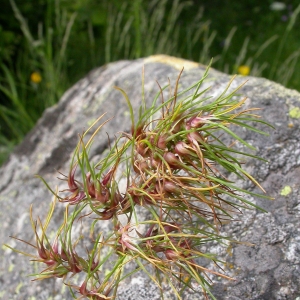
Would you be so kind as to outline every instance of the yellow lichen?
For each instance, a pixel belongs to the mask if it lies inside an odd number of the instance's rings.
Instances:
[[[295,118],[299,119],[300,117],[300,109],[299,107],[295,107],[291,109],[290,108],[289,115],[291,118]]]
[[[146,58],[145,58],[144,62],[145,64],[150,63],[157,62],[165,64],[170,65],[175,68],[179,70],[180,70],[184,67],[185,70],[193,69],[199,67],[200,64],[187,60],[179,58],[166,55],[153,55]]]
[[[12,272],[15,266],[14,264],[10,264],[8,270],[10,272]]]
[[[281,190],[280,195],[285,196],[289,195],[292,191],[291,187],[290,186],[286,186]]]

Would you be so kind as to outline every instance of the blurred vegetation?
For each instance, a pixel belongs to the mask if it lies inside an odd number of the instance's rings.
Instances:
[[[203,1],[197,0],[148,0],[34,0],[30,1],[18,0],[8,0],[1,4],[0,22],[0,163],[5,159],[12,149],[34,125],[45,109],[57,102],[65,90],[86,74],[91,69],[119,59],[133,59],[159,53],[167,54],[185,58],[207,64],[214,57],[213,67],[230,74],[237,73],[244,75],[262,76],[278,82],[290,88],[300,90],[300,73],[295,71],[300,67],[300,26],[299,18],[300,6],[298,1],[287,1],[276,2],[269,0],[262,1],[254,0],[240,1],[218,0]]]

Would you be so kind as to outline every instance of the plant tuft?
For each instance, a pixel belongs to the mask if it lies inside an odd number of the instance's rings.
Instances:
[[[207,89],[201,90],[201,86],[208,74],[208,68],[203,77],[197,82],[183,91],[178,91],[179,76],[173,92],[166,101],[164,97],[166,87],[160,89],[151,106],[141,105],[139,117],[135,116],[129,99],[125,92],[118,87],[129,105],[132,124],[130,133],[121,133],[105,155],[96,163],[92,163],[89,153],[93,140],[98,132],[108,120],[96,127],[97,122],[103,120],[104,114],[80,137],[72,159],[68,175],[62,175],[61,179],[68,186],[60,192],[52,190],[42,178],[55,197],[45,221],[34,221],[30,207],[31,222],[36,241],[35,245],[25,242],[36,250],[36,255],[12,249],[45,266],[39,273],[33,274],[36,281],[51,278],[62,278],[76,299],[116,299],[118,284],[139,272],[144,272],[160,289],[162,299],[165,286],[169,286],[179,300],[186,289],[197,291],[201,288],[205,297],[215,299],[210,290],[212,275],[230,279],[221,268],[217,271],[204,267],[201,263],[201,259],[209,260],[217,266],[221,263],[218,257],[204,250],[202,246],[211,242],[221,242],[230,239],[219,232],[220,225],[231,220],[244,209],[257,208],[254,204],[246,200],[244,196],[248,194],[269,198],[266,196],[252,193],[240,187],[228,178],[228,174],[234,174],[239,178],[251,181],[264,192],[259,183],[243,169],[243,157],[260,158],[237,149],[234,144],[240,144],[253,150],[253,147],[234,133],[231,129],[231,125],[239,126],[263,134],[250,123],[258,122],[268,125],[253,113],[258,108],[242,109],[245,100],[236,95],[238,88],[228,93],[229,84],[223,93],[214,99],[206,97]],[[64,220],[57,231],[54,239],[50,239],[47,230],[56,205],[58,201],[66,204]],[[75,236],[74,227],[78,220],[90,224],[90,234],[86,236]],[[102,222],[107,222],[109,230],[100,230]],[[227,135],[228,144],[224,142],[223,135]],[[91,132],[96,128],[88,140],[86,135]]]

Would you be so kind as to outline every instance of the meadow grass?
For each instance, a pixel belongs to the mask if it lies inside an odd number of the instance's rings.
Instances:
[[[263,76],[289,87],[300,90],[300,75],[296,71],[299,67],[300,48],[294,37],[296,31],[300,6],[296,7],[285,26],[283,32],[274,34],[269,28],[269,37],[261,44],[246,34],[244,40],[239,40],[239,49],[236,45],[238,27],[233,27],[224,39],[222,49],[217,51],[215,46],[219,31],[212,29],[212,21],[205,19],[204,9],[200,7],[196,9],[191,1],[183,1],[153,0],[145,2],[140,0],[128,1],[103,1],[101,7],[88,6],[85,1],[78,1],[77,6],[69,7],[58,0],[54,1],[48,0],[44,19],[37,24],[34,32],[28,25],[26,18],[19,9],[14,0],[10,1],[13,12],[23,34],[22,48],[15,60],[1,63],[0,76],[0,91],[5,100],[0,106],[0,163],[4,161],[15,145],[22,141],[23,137],[33,126],[46,108],[56,103],[66,89],[93,67],[121,59],[134,59],[155,54],[166,54],[186,58],[207,65],[213,56],[213,67],[230,74],[239,73],[243,75]],[[193,18],[183,18],[186,11],[193,12]],[[83,11],[89,15],[83,19]]]

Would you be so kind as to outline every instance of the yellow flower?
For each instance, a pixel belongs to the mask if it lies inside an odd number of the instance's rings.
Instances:
[[[250,67],[246,65],[242,65],[238,67],[238,73],[241,75],[245,76],[249,75],[250,71]]]
[[[42,80],[41,74],[38,72],[34,72],[30,75],[30,79],[32,82],[37,84],[41,82]]]

